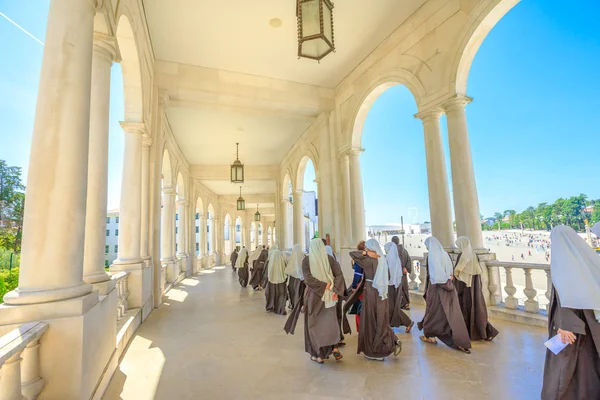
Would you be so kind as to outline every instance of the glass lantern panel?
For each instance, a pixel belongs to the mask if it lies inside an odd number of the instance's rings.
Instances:
[[[327,42],[321,38],[309,40],[302,43],[301,54],[306,57],[310,58],[319,59],[324,55],[328,53],[331,49]]]
[[[303,2],[301,6],[302,20],[302,37],[305,38],[305,37],[320,34],[320,23],[319,8],[319,4],[321,0],[308,0],[310,1]]]
[[[332,15],[332,11],[325,3],[323,6],[323,23],[324,35],[333,45],[333,34]]]

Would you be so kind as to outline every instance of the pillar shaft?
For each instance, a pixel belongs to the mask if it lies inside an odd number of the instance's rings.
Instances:
[[[484,249],[483,243],[480,211],[471,151],[468,134],[465,107],[472,99],[462,95],[458,95],[443,105],[447,116],[450,155],[451,161],[454,205],[457,228],[457,235],[469,237],[474,249]]]
[[[303,208],[302,200],[303,196],[303,191],[297,190],[293,192],[293,219],[294,223],[293,227],[294,231],[294,244],[300,244],[303,249],[306,248],[304,239]]]
[[[178,225],[177,242],[178,246],[177,247],[177,255],[183,258],[186,254],[185,243],[186,230],[186,226],[185,221],[186,221],[185,210],[186,208],[184,199],[180,199],[177,201],[178,213]]]
[[[141,235],[140,254],[143,259],[147,259],[150,258],[149,253],[149,242],[150,238],[149,225],[150,214],[149,213],[149,203],[150,199],[149,188],[149,171],[150,149],[152,144],[152,140],[148,135],[144,135],[142,139],[142,154],[141,177]]]
[[[279,244],[282,248],[292,248],[289,242],[290,242],[288,236],[290,235],[286,232],[288,225],[288,207],[289,201],[286,199],[282,199],[280,205],[280,216],[281,224],[282,228],[280,233]],[[273,229],[271,235],[271,240],[274,244],[273,235]]]
[[[426,159],[430,212],[432,227],[432,233],[446,249],[455,247],[452,225],[452,218],[448,183],[445,158],[442,142],[440,127],[440,120],[441,110],[435,109],[417,114],[416,117],[422,120],[424,128],[424,134],[426,155]]]
[[[364,199],[362,181],[360,166],[360,155],[363,150],[361,149],[354,149],[349,152],[349,166],[351,183],[350,187],[352,204],[352,236],[354,245],[362,240],[366,240],[366,227],[365,220]]]
[[[111,66],[116,54],[116,40],[112,37],[96,33],[94,37],[94,46],[92,62],[92,77],[90,111],[89,147],[85,233],[84,262],[84,280],[92,284],[109,281],[111,276],[105,271],[105,256],[107,200],[109,124],[110,86]]]
[[[163,205],[162,216],[161,214],[162,221],[161,244],[161,259],[164,261],[173,261],[174,257],[173,240],[172,240],[174,232],[173,231],[174,209],[175,199],[175,192],[173,188],[163,188],[162,201]]]
[[[352,243],[352,216],[351,205],[352,201],[350,191],[350,175],[349,158],[348,154],[342,154],[340,157],[340,168],[342,179],[342,194],[343,198],[342,202],[343,206],[342,213],[342,239],[344,247],[350,247]]]
[[[118,243],[119,247],[118,252],[118,258],[114,264],[133,264],[141,262],[140,252],[141,244],[141,208],[142,204],[141,199],[142,181],[141,177],[142,157],[142,138],[144,131],[144,125],[140,123],[122,122],[121,125],[125,133],[123,169],[121,191],[119,233]]]
[[[85,295],[91,291],[91,285],[83,281],[84,236],[85,230],[89,136],[89,123],[94,9],[88,0],[54,0],[50,4],[34,125],[27,183],[19,283],[18,289],[6,294],[3,301],[8,304],[29,304],[66,299]]]

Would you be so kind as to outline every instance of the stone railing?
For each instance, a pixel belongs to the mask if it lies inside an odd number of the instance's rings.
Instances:
[[[128,309],[129,288],[128,287],[128,277],[130,273],[129,271],[122,271],[114,274],[111,278],[115,280],[115,287],[117,295],[117,320],[120,320],[124,316]]]
[[[166,287],[167,283],[167,271],[168,265],[166,264],[161,264],[161,286],[163,289],[163,291]]]
[[[424,257],[414,256],[416,257],[411,257],[412,261],[412,271],[409,275],[409,290],[422,291],[424,290],[424,285],[420,285],[420,282],[425,282],[426,276],[426,268],[421,268],[424,264]],[[423,270],[425,273],[422,277],[420,275]],[[417,281],[417,277],[419,277],[419,281]]]
[[[48,330],[48,325],[43,322],[32,322],[24,324],[4,335],[0,340],[0,399],[13,400],[20,400],[25,399],[29,400],[36,399],[44,386],[44,379],[40,376],[39,353],[39,339]]]
[[[490,268],[494,268],[503,269],[505,273],[504,291],[500,293],[502,304],[505,308],[512,310],[516,310],[520,309],[520,297],[522,298],[524,312],[535,314],[540,313],[540,302],[538,298],[538,290],[545,285],[545,289],[543,301],[546,311],[549,303],[552,289],[552,283],[550,265],[546,264],[539,264],[512,262],[493,261],[489,261],[485,264]],[[524,279],[524,285],[517,285],[514,281]],[[517,270],[523,276],[516,276],[512,274]],[[534,283],[533,274],[537,275],[535,285]],[[518,292],[522,292],[524,297],[518,296]],[[545,276],[539,276],[543,270]]]

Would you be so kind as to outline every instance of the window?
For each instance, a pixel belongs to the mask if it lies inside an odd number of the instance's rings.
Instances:
[[[210,231],[210,226],[207,225],[207,233],[211,232]]]
[[[119,231],[117,228],[115,231],[115,236],[118,236],[119,232]]]
[[[109,263],[108,260],[105,260],[105,267],[109,267]]]
[[[176,214],[176,219],[175,217],[176,221],[178,220],[178,216],[180,215]]]
[[[199,244],[197,241],[196,246],[196,250],[198,253],[199,249]]]
[[[114,245],[114,253],[118,253],[118,245]]]
[[[178,227],[176,227],[175,232],[177,235],[178,231]]]
[[[178,250],[178,245],[176,242],[175,249],[176,253]]]
[[[199,226],[196,226],[196,233],[199,233]]]
[[[110,223],[111,218],[109,217],[106,218],[106,223]]]
[[[198,220],[199,218],[199,213],[196,213],[195,215],[195,219]]]
[[[119,218],[117,215],[116,220],[117,225],[119,222]]]
[[[105,254],[108,254],[109,252],[109,245],[106,245],[105,248]]]
[[[106,235],[107,237],[110,236],[110,230],[107,229],[106,231]]]

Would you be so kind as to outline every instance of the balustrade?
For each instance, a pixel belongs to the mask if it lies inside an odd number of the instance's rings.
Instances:
[[[129,288],[128,287],[128,277],[130,273],[129,271],[122,271],[117,273],[113,274],[112,279],[116,280],[115,288],[117,295],[117,320],[120,320],[124,316],[128,309]]]
[[[422,257],[411,257],[412,261],[412,269],[410,273],[409,274],[409,289],[412,290],[418,290],[419,288],[419,283],[417,280],[417,262],[419,266],[420,264],[419,270],[419,274],[422,272],[420,271],[426,268],[420,268],[422,267],[424,262],[424,258]]]
[[[44,379],[40,376],[39,355],[39,340],[48,329],[48,325],[43,322],[30,322],[22,325],[0,338],[0,400],[20,400],[25,399],[29,400],[36,399],[44,386]]]

